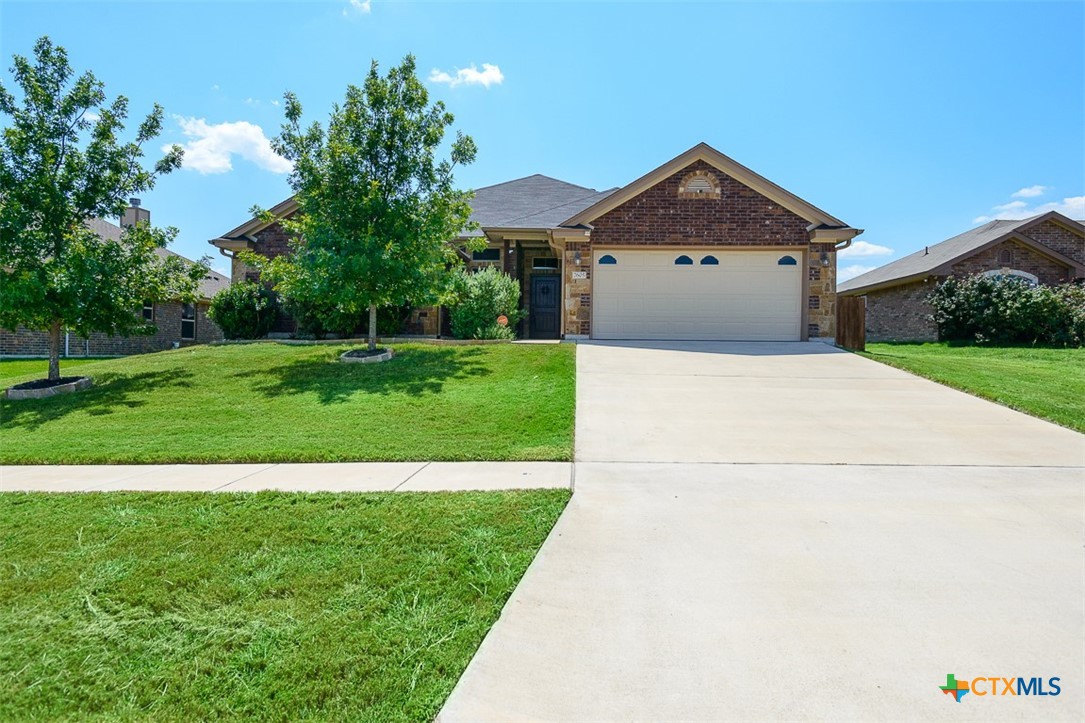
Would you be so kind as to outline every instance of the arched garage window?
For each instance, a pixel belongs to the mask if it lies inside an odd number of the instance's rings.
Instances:
[[[798,264],[795,258],[789,255],[785,255],[778,260],[778,265],[785,266],[794,266]]]
[[[686,255],[681,255],[676,258],[674,264],[677,265],[693,265],[693,259]]]
[[[707,255],[701,259],[700,264],[703,265],[719,265],[719,261],[716,257],[711,255]]]
[[[614,265],[617,263],[615,257],[608,254],[601,257],[598,262],[601,265]]]
[[[996,270],[991,270],[987,271],[982,274],[984,276],[1000,278],[1014,278],[1024,282],[1033,288],[1039,284],[1039,278],[1035,275],[1024,271],[1013,269],[1000,269]]]

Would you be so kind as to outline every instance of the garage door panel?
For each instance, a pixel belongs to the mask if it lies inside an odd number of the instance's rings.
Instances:
[[[766,251],[732,251],[716,249],[658,250],[601,251],[614,257],[618,263],[596,266],[593,275],[593,337],[604,339],[713,339],[796,340],[800,338],[801,310],[800,301],[802,281],[798,265],[778,265],[782,255],[801,258],[796,252]],[[681,255],[690,256],[694,265],[674,265],[674,259]],[[703,265],[699,262],[707,255],[715,256],[719,263]]]

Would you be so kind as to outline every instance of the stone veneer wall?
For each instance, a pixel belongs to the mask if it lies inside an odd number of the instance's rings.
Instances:
[[[821,337],[831,337],[835,336],[836,312],[836,286],[837,256],[834,243],[824,244],[810,244],[808,267],[808,297],[806,301],[808,313],[807,324],[807,332],[810,339]],[[822,251],[828,254],[829,264],[823,266],[820,259]]]
[[[928,318],[932,311],[925,299],[934,289],[938,280],[932,279],[866,293],[866,332],[868,341],[935,341],[939,338],[936,324]]]
[[[196,340],[182,340],[180,335],[181,313],[181,304],[176,302],[155,303],[155,317],[156,333],[149,336],[112,336],[102,333],[92,333],[88,339],[72,334],[69,338],[69,357],[92,356],[123,356],[160,351],[172,348],[176,342],[180,347],[220,340],[224,337],[221,331],[207,315],[209,304],[200,302],[196,307]],[[21,356],[47,356],[49,352],[49,337],[47,332],[31,331],[21,327],[14,332],[0,329],[0,355]]]
[[[591,269],[592,265],[591,242],[587,241],[570,241],[566,243],[563,262],[563,283],[565,292],[564,325],[564,335],[569,336],[590,336],[591,314]],[[581,265],[577,267],[575,259],[578,250],[581,255]],[[580,275],[584,278],[575,278]]]

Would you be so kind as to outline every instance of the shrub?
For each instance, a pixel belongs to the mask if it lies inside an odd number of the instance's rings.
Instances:
[[[519,310],[520,290],[518,281],[491,266],[475,272],[460,271],[453,284],[453,299],[450,305],[450,319],[453,336],[463,339],[512,339],[516,336],[512,328],[522,317],[523,313]],[[498,317],[503,315],[508,318],[508,327],[502,327],[497,322]]]
[[[227,339],[255,339],[265,337],[271,330],[279,313],[280,305],[273,291],[258,283],[247,281],[235,284],[217,293],[211,302],[208,315],[220,328]]]
[[[1027,343],[1080,346],[1085,342],[1085,289],[1072,285],[1034,287],[1021,277],[976,275],[962,278],[950,277],[938,286],[927,298],[933,309],[932,320],[937,324],[940,338],[947,340],[966,340],[992,344]]]
[[[284,310],[296,322],[296,337],[303,338],[325,339],[330,333],[345,339],[351,337],[358,326],[360,320],[357,314],[350,314],[339,312],[332,307],[321,306],[316,302],[305,299],[286,297],[284,301]]]

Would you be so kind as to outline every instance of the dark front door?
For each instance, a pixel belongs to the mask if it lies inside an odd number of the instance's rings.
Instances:
[[[529,331],[530,337],[536,339],[559,338],[559,286],[560,276],[554,275],[533,275],[531,281]]]

